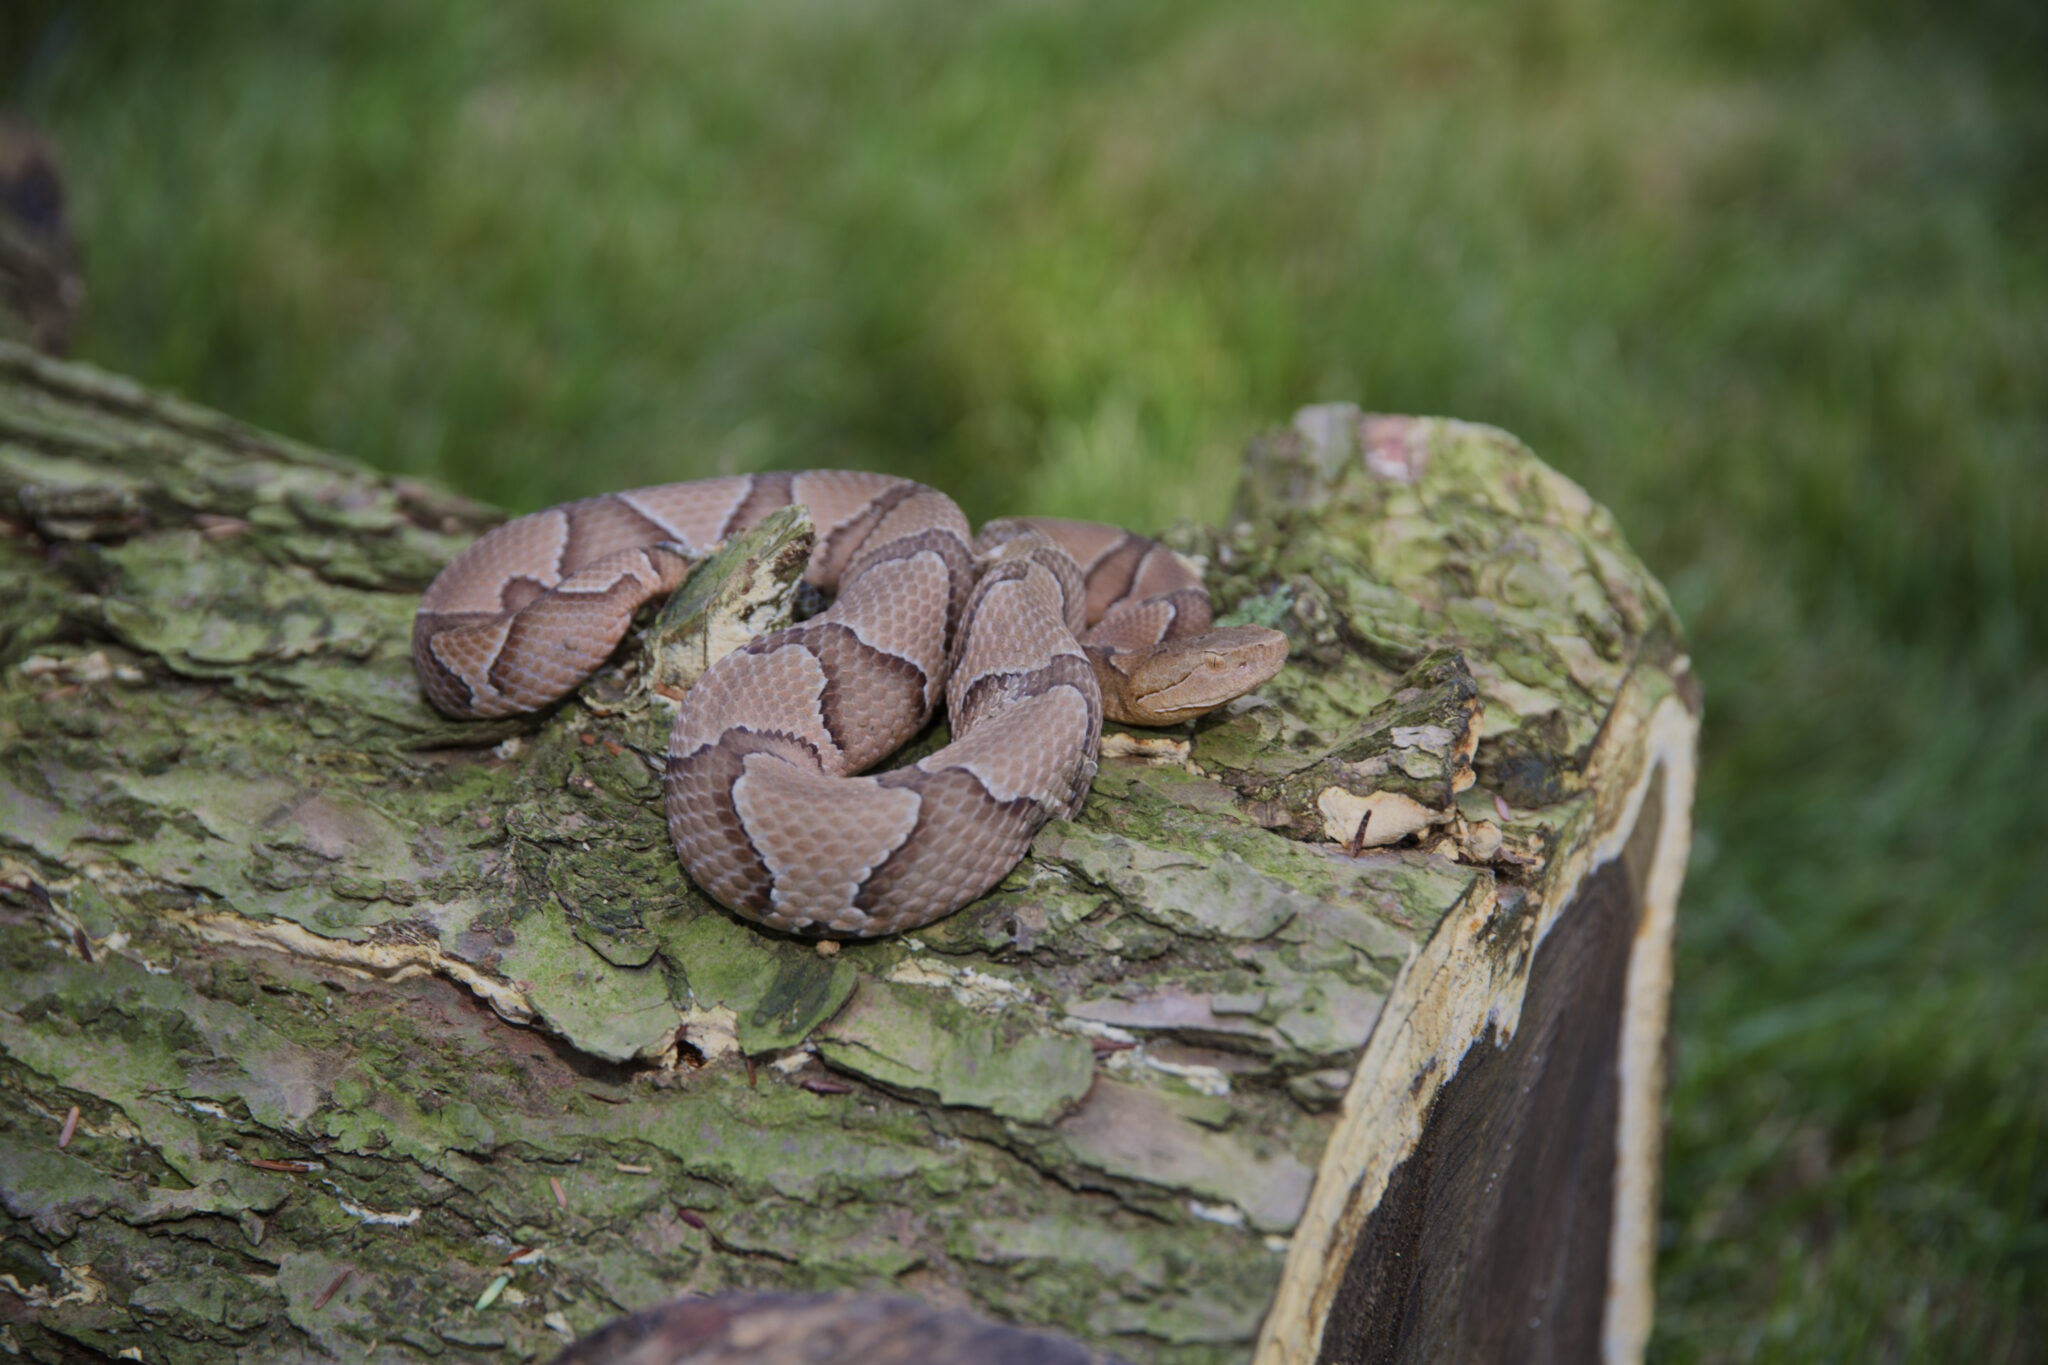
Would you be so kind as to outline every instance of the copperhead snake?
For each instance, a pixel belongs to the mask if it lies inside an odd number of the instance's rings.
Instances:
[[[1103,717],[1134,725],[1170,725],[1203,714],[1271,679],[1286,658],[1286,636],[1257,626],[1211,629],[1211,605],[1195,570],[1163,545],[1112,526],[1046,519],[997,520],[972,539],[964,513],[940,491],[872,472],[822,471],[715,478],[602,495],[523,516],[493,529],[453,559],[424,592],[414,626],[412,653],[426,698],[450,717],[494,717],[543,709],[573,690],[615,651],[640,606],[672,592],[713,547],[791,502],[807,508],[818,531],[804,581],[834,599],[830,608],[792,627],[758,637],[714,664],[683,698],[668,747],[665,782],[667,826],[684,868],[700,887],[735,912],[783,930],[855,938],[925,925],[987,891],[1015,865],[1045,821],[1077,812],[1095,772]],[[857,777],[919,732],[944,693],[952,742],[912,766]]]

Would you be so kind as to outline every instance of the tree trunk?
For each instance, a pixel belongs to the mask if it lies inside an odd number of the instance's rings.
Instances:
[[[1065,1333],[1134,1361],[1634,1360],[1648,1328],[1671,918],[1687,843],[1697,701],[1670,606],[1597,505],[1498,430],[1319,407],[1252,445],[1232,526],[1175,532],[1230,611],[1289,630],[1295,655],[1263,693],[1179,732],[1114,736],[1083,816],[1052,825],[994,894],[912,937],[824,948],[736,921],[686,883],[665,840],[658,778],[664,714],[636,644],[564,707],[530,722],[450,724],[420,702],[407,655],[418,588],[495,513],[278,439],[107,375],[0,348],[0,946],[0,1348],[57,1361],[526,1359],[680,1291],[876,1289]],[[790,555],[751,541],[702,568],[662,628],[705,631],[788,597]]]

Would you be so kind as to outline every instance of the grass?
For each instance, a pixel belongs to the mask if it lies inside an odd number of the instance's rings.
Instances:
[[[1685,899],[1656,1360],[2035,1360],[2048,1350],[2048,843],[2048,86],[2048,25],[2030,5],[1481,3],[941,3],[788,0],[745,6],[26,3],[0,17],[5,97],[45,124],[66,152],[93,296],[80,354],[279,429],[524,509],[601,488],[773,465],[879,466],[946,485],[976,517],[1025,509],[1148,523],[1223,510],[1242,437],[1305,402],[1349,396],[1381,410],[1445,412],[1509,426],[1614,508],[1689,620],[1709,701],[1697,855]]]

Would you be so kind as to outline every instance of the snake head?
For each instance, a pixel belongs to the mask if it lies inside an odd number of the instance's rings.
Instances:
[[[1264,684],[1280,672],[1288,652],[1288,638],[1279,631],[1257,626],[1235,626],[1163,642],[1137,654],[1120,657],[1112,670],[1098,666],[1106,717],[1124,724],[1153,727],[1168,726],[1199,717]]]

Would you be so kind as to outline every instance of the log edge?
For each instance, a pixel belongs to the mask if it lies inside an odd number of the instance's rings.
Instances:
[[[1587,765],[1591,828],[1559,831],[1560,857],[1548,872],[1536,912],[1502,913],[1495,887],[1479,884],[1402,970],[1357,1067],[1286,1260],[1281,1282],[1261,1329],[1253,1365],[1309,1365],[1316,1361],[1353,1251],[1398,1164],[1418,1145],[1436,1099],[1489,1028],[1514,1036],[1536,952],[1596,871],[1624,855],[1654,781],[1661,780],[1661,819],[1645,882],[1644,905],[1628,961],[1619,1049],[1620,1111],[1601,1354],[1608,1364],[1639,1361],[1652,1321],[1656,1211],[1664,1086],[1663,1044],[1668,1016],[1675,907],[1689,851],[1699,718],[1682,659],[1670,671],[1638,668],[1624,682],[1604,732]],[[1522,952],[1501,952],[1504,931],[1525,937]],[[1486,965],[1462,977],[1450,967],[1460,958]]]

